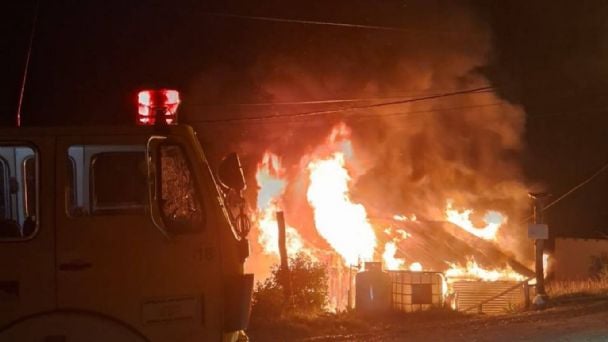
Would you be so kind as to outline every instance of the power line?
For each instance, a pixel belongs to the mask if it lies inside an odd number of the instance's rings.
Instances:
[[[404,95],[399,95],[379,97],[355,98],[330,99],[316,100],[283,101],[277,102],[255,102],[233,103],[188,103],[188,106],[193,107],[250,107],[282,106],[299,105],[335,104],[343,103],[364,102],[382,101],[389,100],[406,99],[416,97],[427,94],[430,92],[420,92]],[[491,93],[493,89],[475,92],[478,93]]]
[[[413,114],[441,112],[456,111],[467,109],[471,109],[504,105],[506,101],[499,101],[501,102],[487,103],[477,105],[463,106],[444,108],[435,108],[427,110],[421,110],[404,112],[369,114],[360,114],[354,113],[348,114],[350,118],[354,117],[358,119],[377,118],[395,116],[407,116]],[[583,114],[603,114],[608,111],[608,107],[602,106],[604,107],[591,108],[582,110],[578,109],[573,111],[567,112],[562,111],[550,113],[533,115],[528,114],[525,118],[529,121],[532,121],[562,117]],[[263,122],[260,119],[255,122],[252,117],[249,121],[253,121],[253,123],[276,124],[293,123],[297,123],[301,122],[306,123],[310,121],[296,120],[285,115],[281,115],[274,120]],[[189,120],[188,123],[237,123],[244,120],[236,120],[237,118],[234,120],[227,121],[215,120]],[[290,118],[290,120],[280,120],[281,117]],[[484,93],[484,91],[474,93]],[[336,112],[340,112],[339,108]]]
[[[197,120],[192,122],[199,123],[216,123],[233,122],[252,121],[273,119],[307,117],[331,114],[357,110],[397,105],[441,98],[461,95],[478,93],[494,89],[493,87],[486,86],[484,87],[476,88],[458,91],[436,94],[420,97],[394,101],[365,105],[318,111],[314,111],[286,114],[274,114],[252,117],[217,119]]]
[[[458,111],[471,109],[491,107],[504,105],[504,102],[496,102],[492,103],[489,103],[474,105],[443,108],[436,108],[425,110],[420,110],[404,112],[385,113],[375,114],[360,114],[354,113],[348,114],[348,118],[361,119],[367,119],[400,116],[408,116],[414,114],[437,113],[441,112]],[[248,123],[250,124],[281,124],[304,123],[310,123],[307,117],[301,117],[299,118],[292,118],[288,120],[281,120],[263,121],[261,120]],[[187,123],[198,123],[202,121],[190,120]],[[231,121],[229,123],[237,123],[239,122]],[[216,122],[220,124],[224,122]]]
[[[366,114],[360,115],[352,114],[358,118],[368,118],[383,117],[404,116],[408,116],[412,114],[418,114],[429,113],[442,112],[457,111],[469,109],[484,108],[488,107],[501,106],[505,103],[501,101],[502,102],[497,102],[481,104],[473,105],[452,107],[446,108],[437,108],[426,110],[421,110],[405,112],[400,112],[381,114]]]
[[[590,182],[598,176],[607,170],[608,170],[608,162],[605,164],[593,174],[563,194],[553,201],[543,207],[543,212],[550,208],[562,200],[576,191]],[[522,224],[530,220],[535,216],[531,215],[522,221]]]
[[[411,29],[399,27],[375,25],[357,24],[322,21],[284,18],[260,16],[242,15],[228,13],[214,12],[204,12],[203,14],[220,17],[244,19],[262,21],[285,23],[330,26],[347,28],[364,29],[381,31],[423,34],[450,35],[456,33],[451,31],[435,31]]]
[[[607,170],[608,170],[608,162],[605,164],[591,176],[580,183],[550,203],[545,206],[544,205],[543,211],[548,209],[553,206],[566,197],[582,187],[590,182],[598,176]]]

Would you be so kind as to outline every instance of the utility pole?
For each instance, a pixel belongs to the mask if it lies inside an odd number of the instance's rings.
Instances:
[[[534,305],[538,308],[541,309],[545,307],[548,301],[548,297],[545,291],[544,282],[544,267],[543,263],[544,241],[548,236],[548,230],[547,226],[543,224],[543,219],[542,215],[543,211],[543,199],[549,195],[545,193],[530,193],[529,195],[534,201],[533,207],[534,219],[534,227],[538,230],[543,231],[535,237],[535,263],[536,285],[536,295],[533,301]]]

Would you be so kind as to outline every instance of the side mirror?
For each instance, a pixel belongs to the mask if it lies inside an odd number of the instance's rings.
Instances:
[[[221,183],[224,187],[234,190],[239,192],[246,189],[246,184],[240,160],[237,153],[230,153],[223,159],[219,166],[218,171],[218,176]]]

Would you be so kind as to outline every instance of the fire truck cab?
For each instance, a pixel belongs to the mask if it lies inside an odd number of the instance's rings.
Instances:
[[[62,342],[85,341],[223,341],[236,340],[248,324],[253,275],[244,274],[243,266],[248,250],[247,240],[225,199],[225,193],[242,190],[233,175],[242,175],[238,158],[228,158],[220,168],[232,174],[224,184],[235,186],[231,190],[221,185],[210,168],[194,131],[190,126],[171,124],[124,127],[84,127],[8,128],[0,129],[0,341],[29,341]]]

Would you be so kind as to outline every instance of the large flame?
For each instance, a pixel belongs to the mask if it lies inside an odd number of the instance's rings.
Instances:
[[[350,199],[348,184],[351,179],[345,165],[345,153],[341,151],[332,154],[329,158],[311,161],[307,166],[310,173],[310,185],[307,192],[307,198],[314,210],[315,225],[318,232],[343,258],[348,265],[356,265],[362,260],[372,260],[376,246],[376,237],[373,229],[368,220],[366,209],[363,205],[354,203]]]
[[[256,174],[256,178],[259,188],[257,203],[258,207],[257,218],[257,222],[259,229],[258,241],[266,254],[279,255],[278,238],[278,229],[276,217],[276,212],[280,210],[279,204],[281,197],[284,193],[287,184],[284,178],[284,170],[281,165],[279,157],[274,154],[267,152],[258,166],[258,170]],[[286,247],[288,255],[292,256],[303,250],[304,246],[303,240],[297,230],[290,226],[286,226]]]
[[[487,212],[483,219],[486,225],[480,228],[475,226],[470,219],[470,215],[473,213],[473,209],[466,209],[462,211],[453,208],[453,201],[448,199],[445,212],[446,220],[458,226],[468,232],[476,236],[486,240],[496,240],[499,228],[505,223],[506,217],[502,214],[496,211],[491,211]]]

